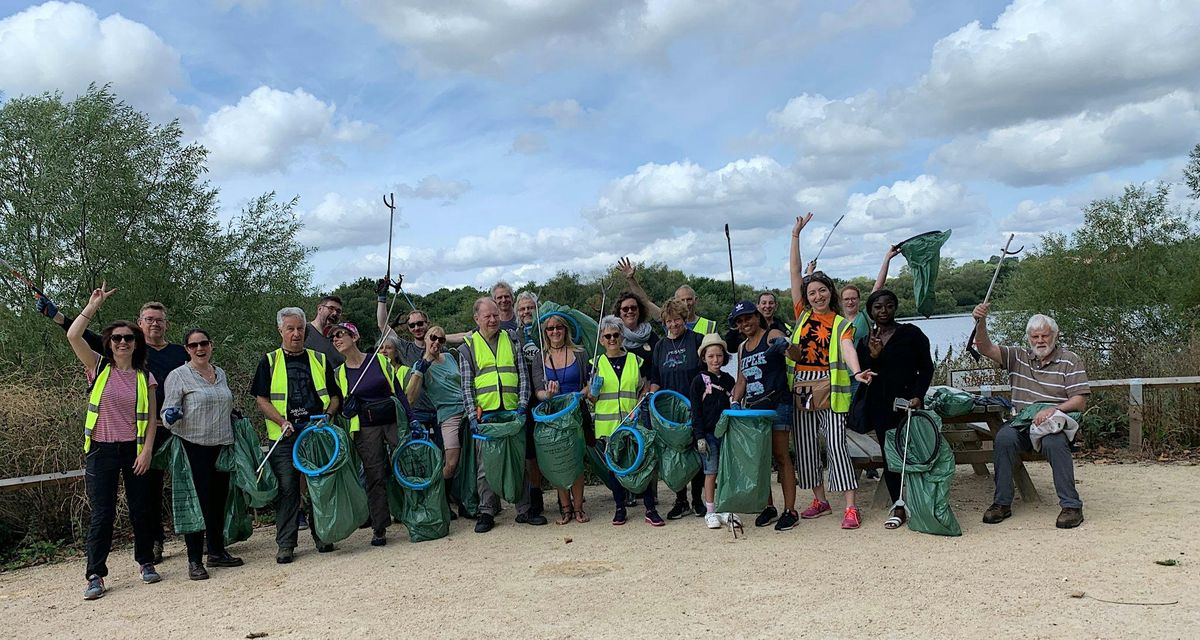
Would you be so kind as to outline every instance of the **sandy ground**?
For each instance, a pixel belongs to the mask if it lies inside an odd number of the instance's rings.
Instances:
[[[491,534],[473,534],[470,521],[454,521],[449,538],[413,545],[397,525],[386,548],[371,548],[364,529],[322,557],[303,542],[294,565],[275,565],[272,528],[231,549],[248,563],[239,569],[212,569],[208,582],[188,582],[182,541],[170,542],[159,585],[140,585],[128,549],[113,552],[108,595],[94,603],[81,601],[83,561],[77,560],[0,575],[0,636],[16,638],[242,638],[257,632],[271,638],[398,637],[414,638],[805,637],[934,637],[1195,638],[1200,620],[1200,509],[1193,493],[1200,484],[1200,466],[1081,463],[1077,470],[1087,521],[1072,532],[1054,529],[1057,505],[1015,505],[1014,517],[999,525],[982,525],[979,517],[991,500],[991,481],[960,466],[952,499],[965,533],[958,539],[882,529],[883,511],[866,509],[861,531],[842,531],[833,516],[805,522],[789,533],[750,527],[746,537],[735,541],[728,530],[709,531],[693,516],[656,530],[641,522],[641,508],[631,508],[629,525],[610,526],[612,500],[602,488],[587,488],[593,523],[537,527],[514,524],[507,508]],[[1030,471],[1044,497],[1054,498],[1048,466],[1035,462]],[[1179,602],[1168,606],[1107,604],[1091,598],[1140,602]],[[1181,566],[1157,566],[1164,559],[1179,559]],[[864,504],[876,485],[866,481]]]

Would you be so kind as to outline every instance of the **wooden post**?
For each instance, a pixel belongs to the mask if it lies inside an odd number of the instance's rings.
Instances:
[[[1143,388],[1141,379],[1131,379],[1129,383],[1128,410],[1129,432],[1129,449],[1135,453],[1141,453],[1143,446]]]

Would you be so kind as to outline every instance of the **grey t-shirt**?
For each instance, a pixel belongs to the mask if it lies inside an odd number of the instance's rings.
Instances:
[[[345,362],[344,358],[336,349],[333,345],[330,339],[321,334],[310,322],[305,327],[305,347],[323,354],[326,356],[330,365],[335,368]]]

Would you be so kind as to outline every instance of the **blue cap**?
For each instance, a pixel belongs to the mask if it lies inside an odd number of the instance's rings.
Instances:
[[[753,302],[747,301],[740,301],[734,306],[727,319],[728,323],[732,326],[738,317],[745,315],[753,314],[758,312],[757,308]]]

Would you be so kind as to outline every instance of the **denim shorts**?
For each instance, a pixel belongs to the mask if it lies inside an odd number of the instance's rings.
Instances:
[[[720,441],[714,434],[704,434],[704,440],[707,444],[707,453],[700,453],[702,468],[703,475],[716,475],[718,471],[720,445]]]
[[[780,404],[775,408],[776,414],[775,420],[772,426],[772,431],[790,431],[793,426],[793,404],[789,402]]]

